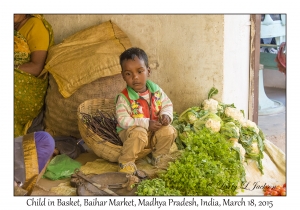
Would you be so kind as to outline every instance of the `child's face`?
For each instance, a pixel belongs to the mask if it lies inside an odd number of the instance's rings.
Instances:
[[[134,60],[130,59],[124,60],[122,63],[122,75],[128,86],[129,86],[137,92],[141,93],[146,91],[146,82],[148,78],[150,73],[150,69],[145,66],[144,60],[141,60],[136,56],[135,55]]]

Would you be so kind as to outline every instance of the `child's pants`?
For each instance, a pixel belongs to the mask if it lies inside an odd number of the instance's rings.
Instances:
[[[155,132],[152,138],[150,132],[148,133],[146,129],[142,127],[134,126],[126,130],[122,130],[119,134],[120,138],[123,143],[121,154],[118,160],[120,164],[121,163],[135,162],[137,158],[139,153],[145,149],[143,148],[153,148],[152,154],[154,158],[155,158],[161,155],[168,154],[171,147],[177,135],[176,129],[173,126],[170,125],[166,126],[162,126],[159,130]]]

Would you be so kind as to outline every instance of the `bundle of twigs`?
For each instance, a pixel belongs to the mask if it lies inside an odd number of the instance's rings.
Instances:
[[[113,113],[109,113],[104,111],[98,110],[93,115],[84,113],[81,113],[83,122],[87,125],[89,129],[90,129],[104,140],[116,145],[122,146],[123,144],[116,130],[117,122],[116,115]]]

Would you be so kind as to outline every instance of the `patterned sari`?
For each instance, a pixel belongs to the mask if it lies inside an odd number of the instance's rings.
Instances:
[[[22,136],[26,134],[28,129],[31,125],[34,118],[38,116],[41,111],[44,104],[44,100],[48,85],[48,77],[47,73],[43,74],[40,76],[36,77],[19,69],[18,66],[30,61],[30,55],[31,53],[26,39],[19,32],[15,30],[14,33],[14,137]],[[51,25],[44,19],[42,15],[32,15],[42,20],[45,26],[49,33],[50,42],[49,47],[54,44],[53,33]]]

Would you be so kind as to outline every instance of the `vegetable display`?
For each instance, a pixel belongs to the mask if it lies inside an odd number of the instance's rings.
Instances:
[[[185,146],[181,155],[174,162],[170,163],[165,173],[160,173],[158,178],[162,180],[158,185],[156,179],[149,180],[144,184],[145,180],[138,185],[138,195],[147,196],[145,195],[152,196],[158,195],[157,192],[164,192],[169,193],[163,195],[170,195],[169,191],[179,191],[182,196],[205,196],[228,195],[236,195],[239,188],[246,182],[245,177],[245,171],[242,162],[242,156],[238,147],[234,147],[234,141],[229,141],[224,135],[212,131],[208,128],[204,127],[200,132],[187,132],[183,142]]]
[[[180,191],[182,195],[191,196],[204,196],[227,195],[236,195],[239,188],[246,182],[245,177],[245,171],[240,156],[239,148],[233,147],[233,143],[219,133],[216,133],[205,127],[199,132],[188,133],[186,138],[184,140],[186,147],[180,157],[174,162],[169,165],[166,173],[161,174],[161,178],[165,181],[166,187]]]
[[[236,195],[239,188],[246,182],[243,162],[249,159],[255,160],[260,171],[263,175],[263,168],[262,163],[264,147],[264,134],[255,123],[245,118],[243,110],[239,110],[232,104],[226,104],[211,98],[219,92],[216,88],[211,88],[208,95],[208,99],[204,100],[199,106],[190,107],[179,115],[175,111],[172,125],[178,130],[178,135],[175,141],[179,150],[182,150],[182,154],[174,162],[170,162],[166,172],[158,174],[159,179],[163,180],[160,185],[162,189],[167,189],[178,190],[181,195],[200,196],[229,195]],[[140,188],[138,195],[156,195],[145,189],[145,194]],[[149,186],[153,185],[152,180],[146,180]]]
[[[237,109],[234,104],[226,104],[218,101],[212,98],[219,91],[215,88],[211,88],[208,95],[208,98],[203,101],[200,106],[196,106],[189,108],[180,114],[174,113],[173,125],[178,131],[178,135],[176,142],[179,149],[185,148],[184,141],[187,133],[194,132],[201,132],[203,128],[207,128],[215,133],[219,133],[228,139],[237,139],[237,144],[241,144],[245,151],[244,160],[251,159],[256,160],[259,171],[263,174],[263,168],[262,163],[264,147],[264,142],[265,138],[263,132],[259,129],[255,123],[250,120],[245,118],[243,110]]]

